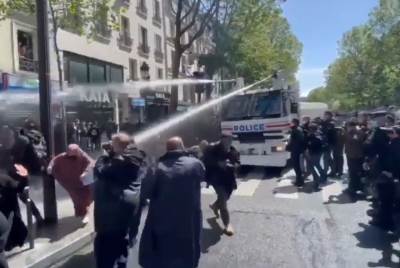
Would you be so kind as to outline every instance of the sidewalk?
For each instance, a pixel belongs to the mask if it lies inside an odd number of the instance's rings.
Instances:
[[[56,263],[90,243],[91,243],[94,235],[93,230],[93,219],[91,219],[90,223],[83,227],[77,218],[75,218],[72,204],[70,200],[64,200],[58,203],[59,213],[59,221],[57,225],[43,227],[37,230],[35,236],[35,249],[29,249],[29,245],[26,243],[24,247],[7,253],[8,261],[10,267],[14,268],[44,268]]]
[[[82,226],[79,220],[74,217],[74,210],[72,202],[69,197],[68,193],[56,182],[56,194],[57,198],[58,222],[56,225],[44,226],[40,228],[36,228],[34,235],[35,239],[35,245],[34,249],[30,249],[27,241],[23,248],[17,248],[10,252],[6,253],[10,268],[46,268],[58,262],[84,247],[88,244],[92,242],[94,236],[93,227],[93,218],[87,226]],[[30,181],[30,195],[43,215],[43,199],[42,182],[41,177],[32,177]],[[24,204],[20,204],[21,211],[24,222],[27,222],[26,215],[26,208]],[[95,159],[101,154],[100,152],[88,153]],[[90,215],[92,215],[93,208],[91,208]]]

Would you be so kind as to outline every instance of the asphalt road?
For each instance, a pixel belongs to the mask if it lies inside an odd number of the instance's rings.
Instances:
[[[304,267],[321,268],[338,267],[342,268],[387,267],[399,267],[399,258],[400,254],[398,240],[394,234],[384,232],[367,224],[369,219],[365,213],[369,208],[369,204],[365,201],[352,202],[342,191],[346,186],[345,180],[332,180],[325,186],[321,192],[312,192],[310,182],[304,188],[299,190],[291,185],[292,172],[287,173],[281,177],[273,175],[264,176],[263,170],[255,170],[240,180],[238,191],[233,196],[230,202],[232,221],[236,234],[232,237],[228,237],[222,234],[221,223],[213,217],[208,205],[216,198],[211,190],[203,190],[203,202],[204,224],[202,238],[202,254],[199,268],[240,268],[293,267],[300,268]],[[93,248],[89,246],[59,264],[56,268],[95,267],[93,256]],[[137,263],[137,246],[132,249],[128,267],[133,268],[140,267]]]

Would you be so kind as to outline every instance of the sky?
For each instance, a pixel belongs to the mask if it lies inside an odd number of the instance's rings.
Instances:
[[[344,33],[350,30],[355,26],[360,25],[368,20],[368,16],[374,7],[378,5],[378,0],[288,0],[282,5],[284,14],[288,20],[294,33],[303,44],[302,62],[297,77],[300,82],[301,95],[306,96],[310,90],[325,84],[324,70],[334,61],[338,54],[339,43]]]

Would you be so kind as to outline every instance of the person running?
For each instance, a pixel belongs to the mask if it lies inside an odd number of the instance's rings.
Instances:
[[[235,167],[239,162],[239,157],[238,153],[232,145],[232,136],[229,134],[223,134],[219,142],[209,145],[204,154],[203,159],[206,169],[206,182],[213,187],[217,195],[217,199],[210,207],[218,219],[219,215],[224,225],[224,233],[229,236],[234,235],[234,230],[230,221],[230,216],[228,208],[228,202],[232,193],[237,187],[235,172]]]
[[[69,194],[74,205],[75,212],[75,216],[80,218],[83,224],[87,224],[89,220],[88,214],[88,210],[92,201],[91,184],[85,181],[90,174],[94,164],[94,160],[84,152],[82,150],[77,144],[70,144],[68,147],[66,152],[58,155],[51,161],[48,167],[48,174],[53,176]]]
[[[154,175],[148,179],[143,181],[142,192],[142,198],[146,198],[150,200],[150,205],[149,210],[140,244],[139,257],[139,264],[145,268],[193,268],[198,267],[200,255],[200,235],[202,223],[201,200],[201,182],[205,176],[205,170],[201,161],[194,157],[189,156],[185,151],[181,137],[175,137],[168,140],[166,146],[167,151],[165,155],[160,158]]]
[[[94,172],[95,177],[94,190],[94,221],[96,235],[94,243],[94,249],[97,268],[115,268],[113,267],[125,268],[128,256],[128,249],[133,243],[136,238],[140,221],[140,211],[141,199],[140,195],[141,181],[141,176],[147,175],[143,171],[144,154],[136,148],[131,137],[123,133],[119,133],[112,136],[112,142],[104,149],[108,152],[96,161]]]

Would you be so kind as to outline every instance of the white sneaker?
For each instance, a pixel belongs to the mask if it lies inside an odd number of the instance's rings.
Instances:
[[[89,216],[85,215],[87,216],[81,217],[81,221],[82,225],[87,225],[89,222],[90,221]]]

